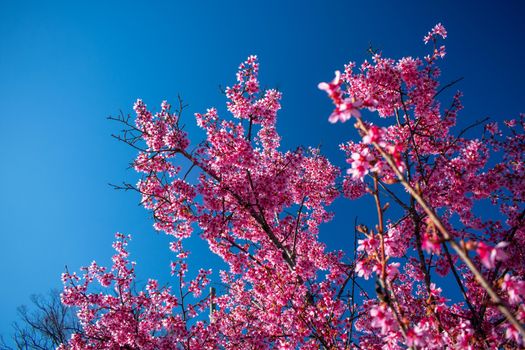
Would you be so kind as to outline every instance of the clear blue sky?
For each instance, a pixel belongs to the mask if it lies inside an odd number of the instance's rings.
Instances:
[[[155,109],[163,99],[174,101],[179,92],[190,105],[186,119],[189,132],[197,130],[191,114],[215,105],[224,111],[224,100],[218,88],[232,83],[237,65],[250,54],[258,54],[261,64],[261,78],[263,86],[278,87],[285,95],[277,127],[283,136],[283,148],[294,148],[298,145],[323,145],[323,150],[336,164],[344,165],[343,157],[336,146],[354,134],[350,125],[331,125],[326,121],[332,107],[324,94],[316,88],[318,82],[332,79],[334,70],[351,60],[363,61],[370,42],[388,56],[398,58],[404,55],[422,56],[425,52],[421,37],[437,22],[442,22],[449,31],[443,81],[466,77],[458,87],[464,91],[465,110],[460,114],[460,125],[466,125],[486,115],[498,120],[514,117],[523,110],[525,71],[524,31],[525,3],[521,1],[409,1],[192,1],[44,1],[0,0],[0,139],[2,199],[0,203],[0,333],[8,333],[17,305],[28,303],[30,293],[45,293],[53,287],[60,287],[60,275],[67,264],[72,272],[95,259],[105,265],[109,263],[114,232],[119,231],[135,236],[130,246],[140,278],[155,277],[165,280],[170,258],[166,237],[153,232],[148,213],[137,205],[139,199],[136,194],[113,191],[107,184],[136,180],[134,173],[125,169],[136,153],[109,137],[119,126],[104,119],[109,115],[132,112],[132,103],[139,97]],[[333,248],[351,247],[352,223],[356,214],[365,221],[369,213],[359,211],[356,204],[339,201],[334,207],[336,219],[321,229],[321,236]],[[206,247],[195,239],[195,255],[203,267],[214,266],[217,260],[208,256]]]

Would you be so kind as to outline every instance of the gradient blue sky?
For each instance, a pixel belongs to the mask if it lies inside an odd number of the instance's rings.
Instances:
[[[322,145],[323,150],[336,164],[344,165],[343,157],[336,146],[353,135],[351,125],[331,125],[326,121],[332,107],[324,94],[316,88],[318,82],[332,79],[334,70],[351,60],[363,61],[370,42],[388,56],[398,58],[404,55],[421,56],[427,53],[421,39],[435,23],[442,22],[449,31],[443,81],[466,77],[458,86],[464,93],[465,108],[458,121],[463,126],[488,115],[496,120],[514,117],[523,110],[525,71],[524,28],[525,2],[519,1],[409,1],[262,1],[252,2],[214,1],[16,1],[0,0],[0,139],[2,199],[0,203],[0,333],[7,334],[18,305],[28,303],[30,294],[60,287],[60,276],[66,264],[73,271],[95,259],[103,264],[109,264],[114,231],[120,231],[135,236],[130,247],[140,278],[154,277],[166,280],[170,257],[165,236],[154,233],[148,213],[137,205],[139,199],[136,194],[113,191],[107,184],[136,180],[135,174],[126,168],[136,152],[109,137],[119,126],[106,120],[106,116],[132,112],[133,101],[139,97],[155,109],[163,99],[174,101],[179,92],[190,106],[185,118],[189,133],[196,131],[192,115],[214,105],[224,111],[224,99],[218,88],[233,83],[237,65],[250,54],[258,54],[261,64],[260,76],[263,86],[278,87],[285,95],[277,127],[283,136],[283,149],[304,145]],[[352,244],[352,222],[356,214],[365,221],[369,214],[359,210],[355,203],[339,201],[334,207],[336,219],[321,229],[321,236],[331,248],[349,248]],[[198,240],[191,240],[195,258],[203,267],[214,266],[217,261]]]

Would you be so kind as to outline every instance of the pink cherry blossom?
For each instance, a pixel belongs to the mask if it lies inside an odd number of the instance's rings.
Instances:
[[[127,184],[122,188],[137,191],[143,207],[151,213],[155,229],[168,234],[174,259],[167,268],[173,280],[164,287],[151,278],[142,286],[136,284],[135,264],[126,245],[131,237],[117,233],[110,269],[93,262],[79,272],[63,273],[62,303],[75,307],[82,328],[59,350],[132,349],[159,350],[178,349],[454,349],[519,348],[524,344],[525,252],[525,115],[507,122],[501,129],[494,124],[478,128],[479,138],[469,138],[454,126],[462,108],[460,92],[441,106],[438,59],[445,55],[445,46],[437,47],[437,39],[448,36],[444,27],[438,23],[423,40],[434,44],[426,58],[405,57],[395,60],[376,53],[360,66],[350,62],[331,82],[318,84],[336,106],[328,121],[333,123],[353,118],[356,129],[340,147],[349,166],[346,175],[316,148],[283,149],[276,123],[283,95],[275,89],[262,89],[258,78],[259,64],[255,55],[240,64],[234,83],[226,89],[226,117],[215,107],[195,115],[197,126],[202,129],[205,139],[193,141],[179,123],[181,111],[173,111],[166,100],[155,113],[140,99],[134,104],[135,122],[120,119],[127,129],[120,138],[138,151],[133,167],[141,177],[136,185]],[[220,271],[205,268],[205,259],[192,257],[191,247],[198,238],[224,263]],[[335,214],[347,223],[339,246],[329,248],[321,240]],[[372,213],[361,217],[353,209],[332,214],[334,200],[343,201],[343,195],[349,200],[359,200],[353,208]]]
[[[424,42],[425,44],[432,40],[437,36],[441,36],[444,40],[447,36],[447,32],[443,25],[441,23],[437,23],[432,29],[424,38]]]
[[[502,286],[502,290],[506,291],[508,295],[510,304],[517,304],[525,300],[525,281],[520,279],[515,276],[511,276],[510,274],[506,274],[503,281]]]
[[[478,254],[480,259],[484,266],[490,269],[494,268],[496,264],[496,261],[502,261],[508,258],[503,249],[508,246],[508,242],[499,242],[496,247],[491,247],[482,242],[478,242],[477,245],[476,251]]]
[[[353,153],[350,159],[346,160],[351,164],[351,168],[347,170],[347,173],[353,177],[354,179],[363,180],[364,176],[369,173],[373,166],[369,163],[375,159],[370,152],[369,148],[364,148],[358,153]]]
[[[366,144],[378,143],[381,147],[385,147],[386,145],[387,144],[383,141],[384,135],[386,130],[384,128],[380,128],[374,125],[373,125],[368,128],[368,133],[364,136],[363,137],[363,143]]]
[[[322,82],[318,84],[318,88],[326,92],[336,106],[335,109],[329,118],[329,123],[335,123],[338,121],[344,122],[348,120],[353,116],[358,118],[362,115],[359,110],[363,105],[362,101],[351,98],[342,98],[341,82],[342,83],[340,71],[336,71],[334,80],[330,83]],[[372,99],[369,99],[366,104],[372,108],[376,101]]]

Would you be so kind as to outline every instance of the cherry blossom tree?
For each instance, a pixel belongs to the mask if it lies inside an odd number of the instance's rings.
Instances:
[[[80,274],[64,273],[63,303],[76,307],[83,330],[60,349],[444,349],[517,348],[524,344],[525,197],[525,116],[505,121],[503,128],[495,123],[487,124],[479,139],[465,138],[465,131],[455,131],[456,117],[462,108],[459,91],[444,108],[438,100],[455,82],[440,86],[438,62],[445,56],[445,47],[439,43],[448,33],[439,23],[423,39],[432,49],[427,57],[392,60],[377,53],[359,66],[350,62],[331,82],[319,84],[336,106],[328,122],[353,122],[356,131],[351,140],[341,146],[350,168],[344,174],[314,147],[283,151],[275,124],[282,94],[275,90],[261,90],[258,78],[259,64],[253,55],[240,65],[235,85],[226,88],[227,108],[233,118],[222,118],[214,108],[195,115],[199,127],[205,131],[207,138],[193,147],[180,122],[184,104],[175,109],[163,101],[159,112],[153,114],[140,99],[135,104],[136,119],[123,116],[113,118],[126,126],[119,139],[139,150],[133,166],[143,176],[136,185],[126,184],[120,187],[140,192],[143,206],[152,212],[155,228],[173,237],[170,248],[176,256],[171,271],[177,282],[161,289],[156,281],[150,279],[144,291],[134,292],[132,286],[136,275],[126,247],[129,237],[118,233],[111,270],[93,263]],[[318,238],[319,226],[334,217],[327,207],[340,195],[352,200],[368,195],[374,200],[377,217],[375,225],[355,225],[356,252],[329,251]],[[221,287],[208,289],[212,271],[200,270],[195,278],[189,278],[184,240],[197,233],[229,267],[220,273]],[[449,297],[452,282],[461,293],[461,299]]]

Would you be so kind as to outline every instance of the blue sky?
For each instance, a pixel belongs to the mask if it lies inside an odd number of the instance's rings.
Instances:
[[[334,70],[351,60],[359,62],[366,58],[369,43],[390,57],[421,56],[427,53],[421,39],[435,23],[442,22],[448,30],[447,56],[443,64],[443,83],[464,76],[458,88],[463,91],[465,108],[460,115],[459,125],[466,125],[486,116],[499,120],[514,117],[523,110],[525,50],[523,46],[525,5],[522,1],[493,2],[427,1],[266,1],[250,2],[216,1],[181,2],[169,1],[16,1],[0,0],[0,139],[2,199],[0,203],[0,333],[7,334],[18,305],[28,303],[29,295],[60,287],[60,276],[66,264],[72,272],[94,260],[107,265],[112,254],[111,244],[115,232],[131,233],[134,238],[130,246],[141,280],[151,276],[165,280],[170,258],[166,236],[154,233],[148,213],[139,206],[137,194],[112,191],[107,183],[134,182],[137,176],[126,168],[136,152],[110,138],[120,127],[106,120],[106,116],[131,112],[135,98],[141,98],[154,110],[164,98],[173,102],[179,93],[189,105],[185,119],[188,131],[200,137],[191,114],[215,105],[223,111],[225,101],[218,88],[233,83],[237,65],[251,54],[258,54],[261,65],[260,78],[263,86],[279,88],[284,94],[283,107],[278,120],[278,129],[283,136],[283,149],[304,145],[322,145],[323,152],[337,164],[344,165],[343,157],[336,146],[354,135],[351,125],[331,125],[326,121],[331,109],[330,101],[316,87],[318,82],[332,79]],[[366,219],[369,214],[358,210],[356,203],[338,201],[334,207],[336,219],[321,229],[321,236],[331,248],[349,248],[353,241],[352,221],[355,216]],[[194,255],[204,267],[214,266],[217,261],[198,240],[193,240]]]

